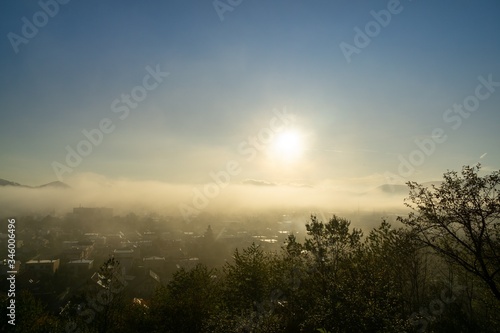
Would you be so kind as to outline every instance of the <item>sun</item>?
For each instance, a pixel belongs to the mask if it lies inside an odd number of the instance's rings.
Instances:
[[[301,134],[297,131],[293,130],[288,130],[277,134],[273,140],[271,146],[271,155],[276,158],[284,162],[293,162],[297,160],[301,155],[303,150],[303,142]]]

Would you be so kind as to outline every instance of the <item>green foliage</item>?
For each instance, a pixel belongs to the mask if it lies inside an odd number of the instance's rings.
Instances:
[[[306,229],[310,238],[306,239],[304,248],[312,254],[320,269],[326,266],[331,265],[334,270],[334,275],[343,261],[348,260],[354,256],[360,247],[362,234],[361,230],[357,229],[349,230],[350,224],[348,220],[338,217],[334,215],[326,224],[317,220],[317,216],[311,216],[311,222],[306,225]]]
[[[186,270],[182,268],[175,273],[172,280],[164,287],[158,289],[152,302],[151,316],[157,332],[201,332],[211,316],[218,309],[218,283],[217,272],[213,270],[209,270],[206,266],[200,264],[191,270]]]
[[[242,251],[236,249],[233,256],[233,263],[227,263],[224,268],[225,278],[224,288],[225,288],[226,301],[231,311],[236,312],[252,308],[255,304],[263,301],[270,291],[269,281],[270,265],[269,259],[259,245],[253,244]]]
[[[321,329],[317,329],[318,332],[323,333],[332,333],[323,328],[319,328]]]
[[[28,333],[48,333],[55,332],[61,329],[61,324],[58,318],[47,311],[41,301],[37,299],[28,291],[20,291],[16,300],[16,323],[15,327],[6,324],[1,331],[13,331],[17,332]],[[8,320],[4,320],[5,324]],[[8,318],[5,315],[4,318]]]

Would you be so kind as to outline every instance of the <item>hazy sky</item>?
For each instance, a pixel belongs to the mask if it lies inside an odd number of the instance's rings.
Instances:
[[[80,174],[93,173],[109,178],[182,184],[201,184],[211,181],[210,173],[225,170],[229,161],[235,161],[231,182],[239,183],[249,179],[274,183],[340,186],[348,184],[372,186],[386,181],[387,172],[417,181],[439,179],[443,172],[480,161],[488,170],[500,168],[500,21],[499,1],[421,0],[408,1],[255,0],[187,1],[73,1],[55,6],[52,0],[3,2],[0,12],[2,42],[0,46],[0,178],[35,186],[59,179],[69,182]],[[87,154],[74,168],[67,163],[67,148]],[[83,134],[84,129],[93,133],[94,144]],[[287,124],[275,114],[288,112]],[[108,131],[101,136],[92,130],[101,127]],[[250,147],[254,136],[259,149]],[[409,162],[402,168],[401,157]],[[59,166],[59,178],[53,166]],[[420,149],[414,140],[422,142]]]

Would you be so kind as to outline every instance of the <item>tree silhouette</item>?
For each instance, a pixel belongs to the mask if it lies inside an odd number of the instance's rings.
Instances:
[[[478,174],[482,166],[478,165],[472,167],[464,166],[460,175],[454,171],[449,171],[444,174],[444,181],[439,186],[433,185],[429,189],[415,182],[407,182],[410,192],[406,205],[414,210],[405,218],[400,217],[399,221],[410,227],[420,241],[433,249],[445,259],[461,267],[481,279],[488,287],[499,302],[500,299],[500,171],[496,171],[488,175],[482,177]]]

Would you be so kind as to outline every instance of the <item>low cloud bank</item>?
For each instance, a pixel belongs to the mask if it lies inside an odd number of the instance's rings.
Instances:
[[[195,208],[196,193],[203,193],[204,185],[172,184],[153,181],[135,181],[124,179],[111,179],[95,174],[79,174],[66,181],[72,188],[27,188],[12,186],[0,186],[0,208],[4,215],[45,214],[51,213],[60,215],[71,212],[73,207],[111,207],[118,216],[130,212],[153,212],[164,214],[181,216],[179,207],[183,205]],[[261,210],[281,208],[290,209],[306,209],[313,207],[327,211],[345,211],[352,210],[375,211],[403,210],[404,191],[392,192],[382,188],[360,193],[339,190],[325,183],[313,186],[297,186],[293,184],[278,184],[266,181],[249,180],[238,183],[233,183],[219,190],[217,194],[209,197],[206,206],[199,212],[225,212],[233,214],[247,210]]]

